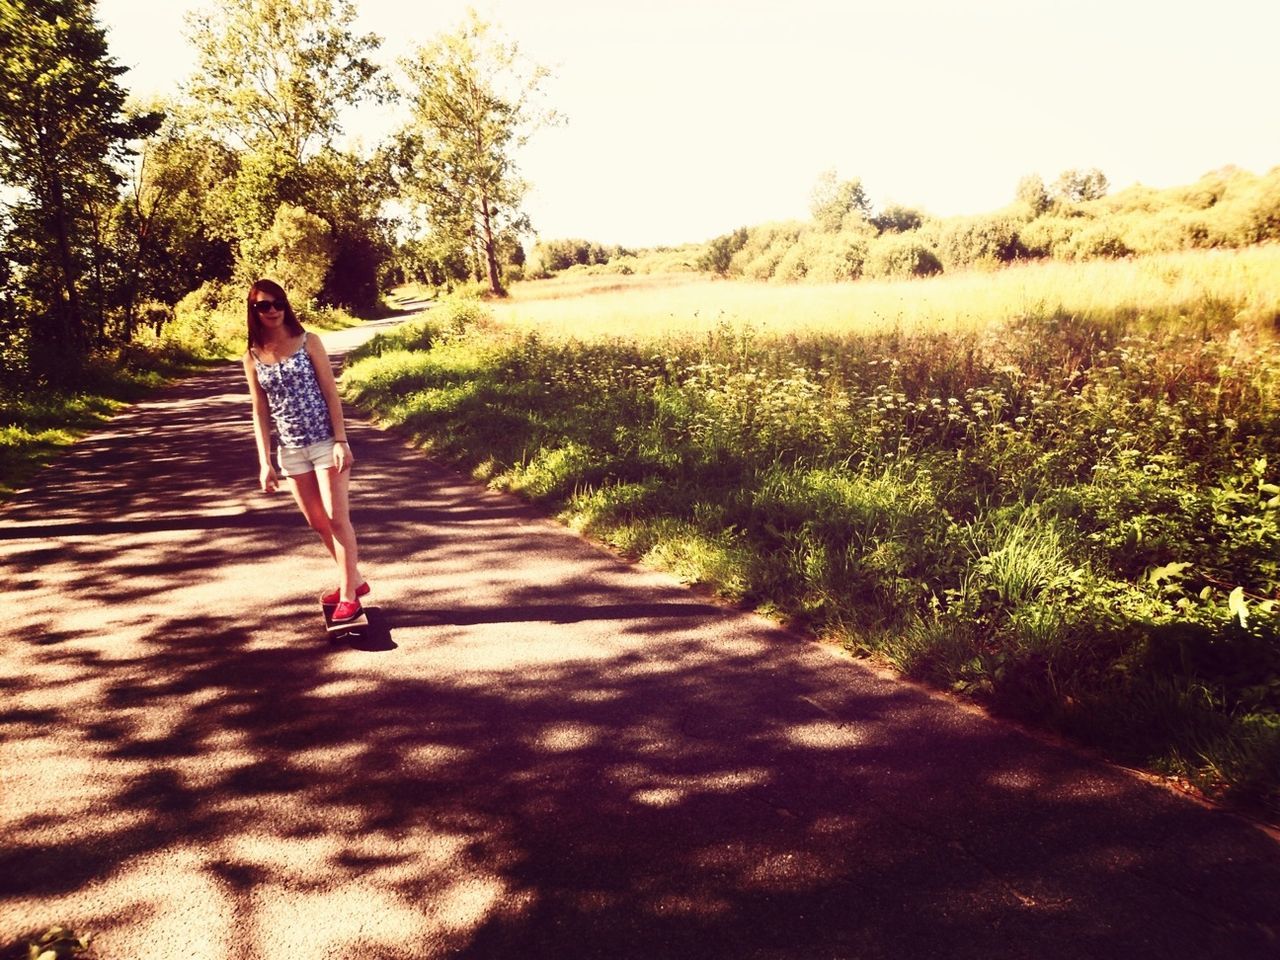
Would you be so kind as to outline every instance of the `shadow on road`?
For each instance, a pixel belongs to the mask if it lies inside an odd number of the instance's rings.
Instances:
[[[26,617],[4,640],[0,679],[5,794],[0,862],[0,942],[41,923],[73,918],[121,957],[150,942],[161,957],[195,939],[206,957],[323,956],[600,958],[1275,957],[1280,947],[1280,851],[1255,830],[901,684],[879,678],[755,619],[717,606],[583,544],[516,503],[467,483],[359,422],[350,427],[359,459],[355,517],[375,592],[365,637],[328,643],[314,598],[330,573],[290,503],[255,493],[255,455],[237,369],[203,376],[118,419],[41,475],[43,482],[0,513],[0,552]]]

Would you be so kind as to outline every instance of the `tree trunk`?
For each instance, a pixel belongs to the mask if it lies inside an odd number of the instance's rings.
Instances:
[[[484,234],[483,239],[483,244],[490,287],[493,294],[499,296],[504,294],[497,262],[496,248],[493,235],[490,207],[487,197],[482,197],[482,221]]]
[[[55,237],[60,264],[60,279],[65,299],[60,309],[53,311],[53,349],[49,355],[48,369],[42,371],[52,378],[69,382],[79,370],[85,354],[82,307],[77,287],[77,273],[70,240],[65,199],[60,181],[55,174],[51,179],[53,215],[51,226]]]
[[[105,246],[102,233],[103,227],[99,209],[96,202],[91,202],[89,208],[93,228],[92,263],[92,279],[94,334],[94,345],[99,346],[105,342],[107,334],[106,327],[106,309],[105,286],[103,278],[103,261],[105,257]]]

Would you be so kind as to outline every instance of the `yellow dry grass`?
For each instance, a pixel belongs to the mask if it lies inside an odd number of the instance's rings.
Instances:
[[[1280,316],[1280,245],[1264,245],[1240,250],[1197,251],[1081,263],[1035,262],[991,270],[975,270],[926,279],[864,281],[835,284],[772,284],[708,278],[700,275],[574,277],[515,284],[509,299],[489,304],[498,323],[556,338],[641,337],[704,332],[724,323],[765,333],[870,331],[897,328],[904,331],[973,329],[1017,317],[1062,311],[1092,318],[1149,319],[1157,323],[1212,316],[1214,324],[1272,330]]]

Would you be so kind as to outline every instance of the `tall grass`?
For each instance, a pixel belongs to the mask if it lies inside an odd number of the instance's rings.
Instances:
[[[504,305],[497,325],[478,324],[474,306],[424,322],[353,356],[344,381],[351,397],[478,475],[554,507],[583,529],[742,601],[890,661],[907,674],[984,699],[996,708],[1065,731],[1127,760],[1194,777],[1207,788],[1280,811],[1280,350],[1274,333],[1277,250],[1259,249],[1232,261],[1211,255],[955,276],[926,282],[842,287],[844,313],[815,311],[815,288],[752,287],[683,285],[637,294],[649,304],[714,292],[743,313],[676,323],[674,310],[645,321],[598,298]],[[903,316],[859,321],[868,304],[895,302]],[[539,323],[521,310],[558,308]]]
[[[1061,313],[1099,322],[1140,320],[1249,328],[1274,324],[1280,316],[1280,244],[1231,251],[1195,251],[1123,260],[1100,260],[1071,264],[1049,261],[1026,262],[998,270],[974,270],[917,280],[864,280],[855,284],[769,285],[680,274],[661,276],[566,277],[513,285],[509,300],[491,304],[493,315],[503,325],[548,336],[588,339],[622,333],[641,337],[674,332],[705,333],[725,322],[769,333],[903,330],[978,329],[1016,317]]]

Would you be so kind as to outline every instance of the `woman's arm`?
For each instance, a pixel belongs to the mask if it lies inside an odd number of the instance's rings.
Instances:
[[[341,400],[332,368],[327,354],[319,337],[309,332],[306,341],[306,347],[316,373],[318,383],[327,406],[335,442],[334,455],[334,467],[339,470],[349,469],[355,463],[347,438]]]
[[[265,392],[258,380],[252,355],[246,351],[243,361],[251,398],[255,438],[259,457],[260,471],[260,485],[265,492],[274,492],[278,486],[278,478],[270,458],[270,432],[268,403]]]

